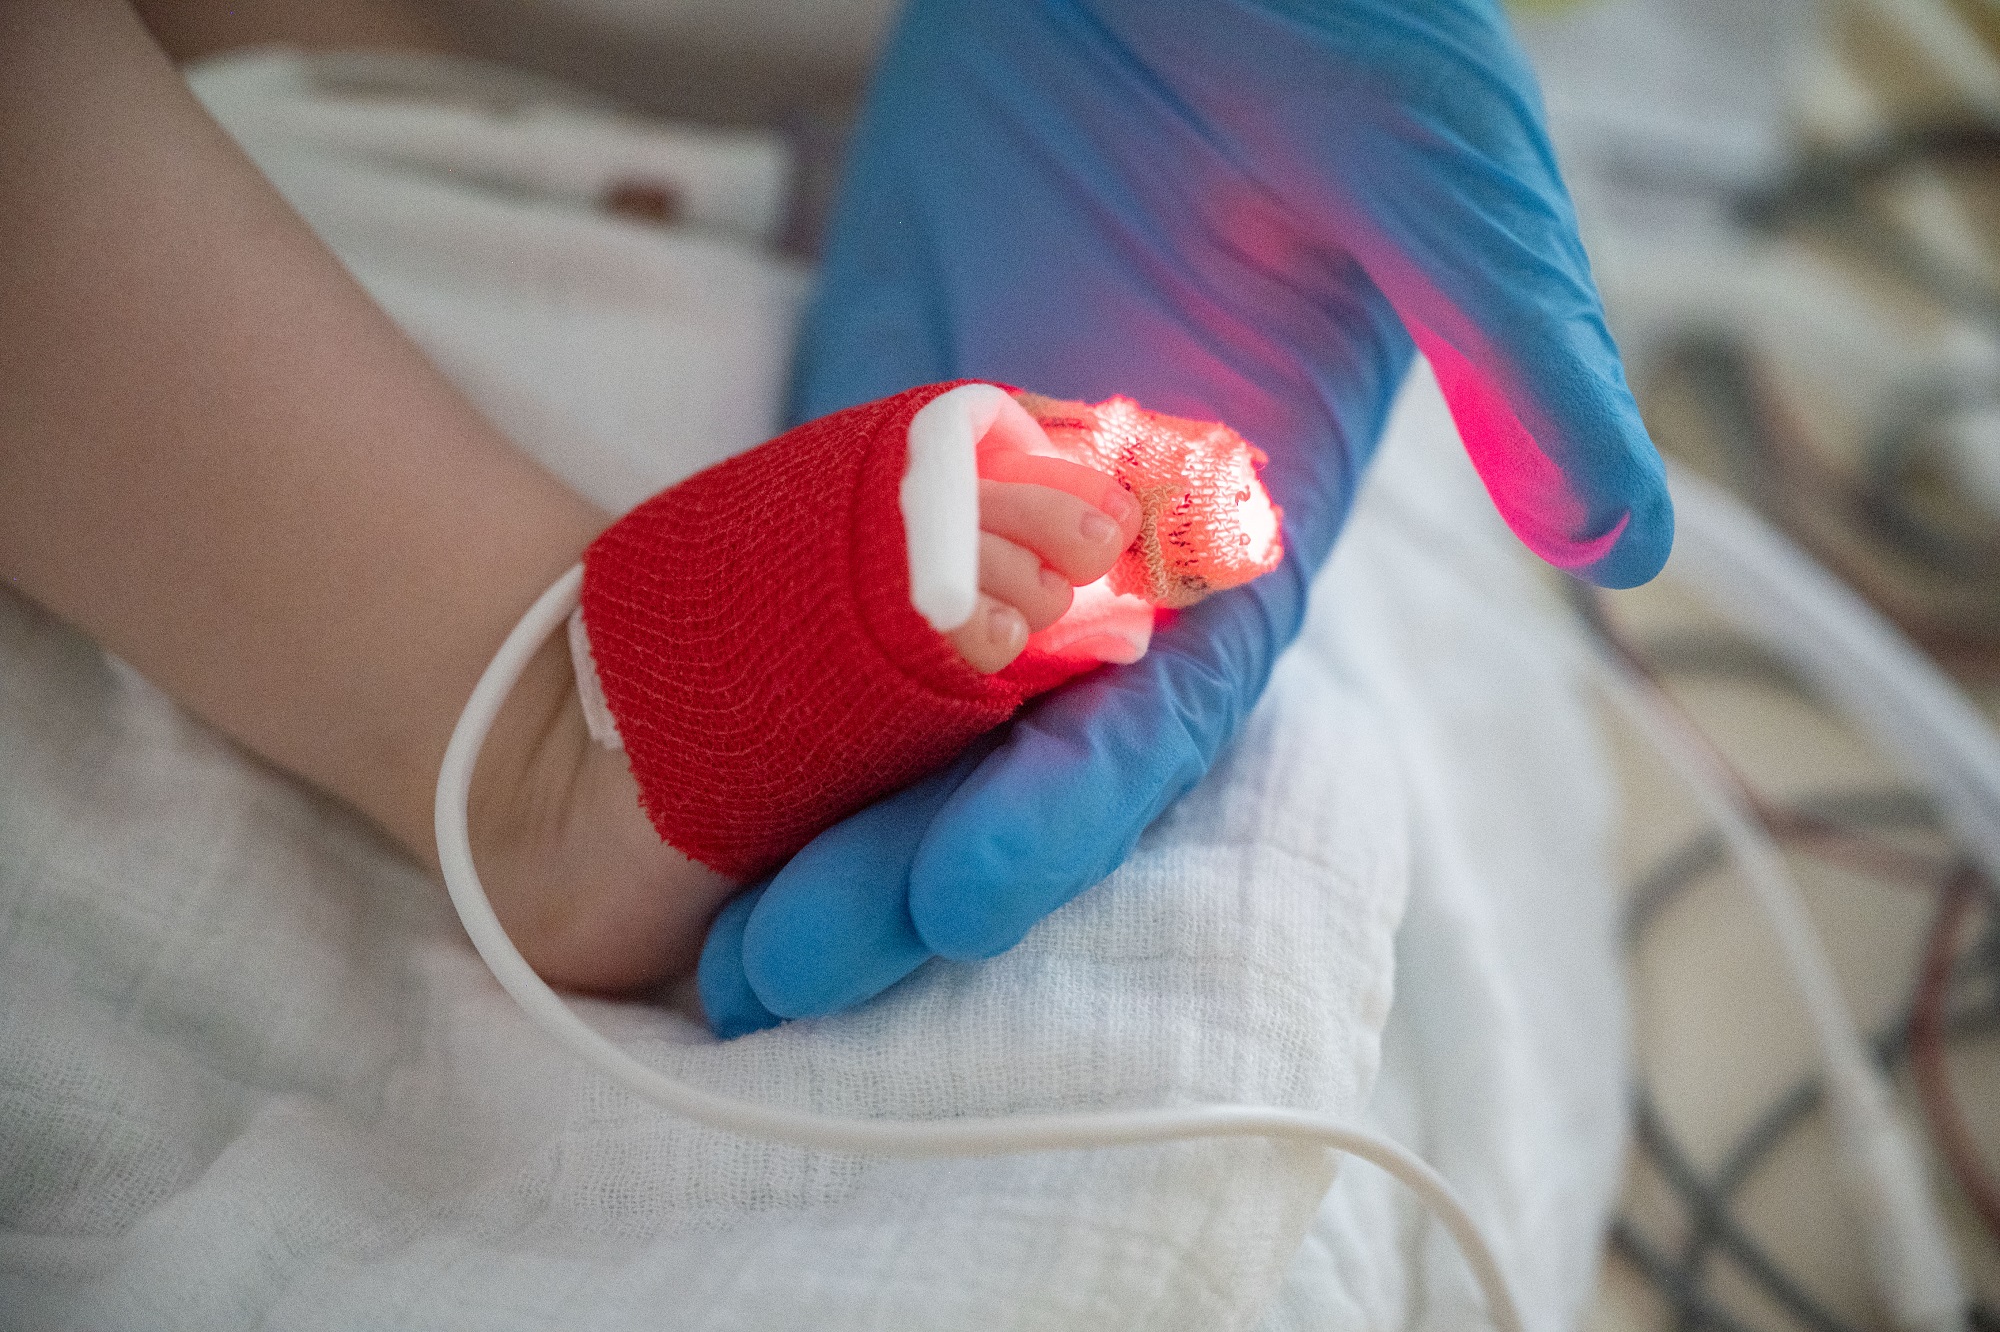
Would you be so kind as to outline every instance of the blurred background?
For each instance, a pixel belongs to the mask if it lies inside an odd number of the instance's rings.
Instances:
[[[1740,496],[1870,602],[1960,683],[1988,719],[2000,717],[2000,60],[2000,7],[1987,0],[1614,0],[1518,7],[1517,22],[1544,79],[1552,124],[1632,381],[1663,451]],[[1626,855],[1639,1083],[1627,1199],[1594,1315],[1597,1332],[1666,1328],[1868,1328],[1889,1326],[1870,1287],[1866,1244],[1845,1203],[1838,1138],[1818,1107],[1809,1022],[1758,914],[1675,784],[1640,744],[1621,744],[1628,803]],[[2000,1296],[2000,985],[2000,911],[1908,771],[1752,641],[1708,611],[1672,579],[1608,600],[1603,621],[1673,694],[1754,791],[1826,941],[1842,990],[1924,1136],[1930,1179],[1989,1328]]]

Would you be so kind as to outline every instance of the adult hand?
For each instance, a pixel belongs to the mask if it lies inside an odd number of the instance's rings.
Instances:
[[[829,829],[768,883],[733,903],[710,932],[700,978],[710,1020],[723,1035],[841,1009],[874,995],[931,956],[990,957],[1122,861],[1148,823],[1203,776],[1300,626],[1310,581],[1336,538],[1416,344],[1430,359],[1473,461],[1510,527],[1545,560],[1607,587],[1643,583],[1665,562],[1673,526],[1662,470],[1624,381],[1545,131],[1535,81],[1492,0],[917,0],[894,34],[861,124],[815,307],[804,333],[792,415],[802,419],[928,381],[979,375],[1082,401],[1123,393],[1160,412],[1225,421],[1271,456],[1263,479],[1285,510],[1286,560],[1277,572],[1183,612],[1137,664],[1102,670],[1047,697],[954,767]]]

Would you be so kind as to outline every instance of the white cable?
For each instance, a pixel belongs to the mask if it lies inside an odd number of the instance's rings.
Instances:
[[[1989,875],[2000,877],[2000,735],[1940,671],[1872,608],[1726,491],[1676,467],[1670,470],[1677,522],[1675,558],[1669,570],[1744,631],[1770,646],[1886,751],[1902,758],[1937,801],[1947,824]],[[1918,1143],[1895,1109],[1892,1089],[1864,1045],[1777,847],[1709,756],[1692,747],[1638,682],[1615,663],[1598,660],[1599,678],[1694,790],[1703,810],[1721,831],[1775,933],[1811,1016],[1858,1220],[1868,1237],[1876,1288],[1897,1325],[1913,1332],[1940,1332],[1965,1326],[1963,1285],[1950,1235],[1933,1195]]]
[[[565,1048],[645,1099],[712,1127],[824,1149],[936,1158],[1232,1136],[1258,1136],[1310,1142],[1367,1159],[1410,1186],[1440,1217],[1468,1260],[1497,1328],[1517,1332],[1520,1318],[1489,1245],[1442,1178],[1420,1159],[1388,1141],[1321,1116],[1276,1108],[1205,1106],[1171,1110],[925,1122],[839,1119],[732,1100],[672,1080],[632,1059],[576,1016],[529,968],[495,919],[473,867],[465,820],[472,768],[493,718],[533,652],[575,607],[582,576],[578,567],[549,589],[515,628],[479,682],[452,737],[438,781],[437,832],[443,876],[474,944],[502,984],[536,1024]],[[1956,827],[1991,869],[2000,859],[2000,741],[1935,669],[1819,568],[1716,489],[1679,474],[1674,480],[1682,535],[1677,569],[1775,645],[1890,746],[1915,761]],[[1914,1140],[1894,1111],[1891,1092],[1868,1057],[1778,849],[1706,754],[1688,743],[1642,686],[1618,665],[1593,656],[1594,676],[1688,784],[1738,861],[1806,1001],[1828,1079],[1829,1095],[1886,1304],[1902,1328],[1936,1330],[1963,1327],[1963,1288]]]
[[[1780,850],[1740,798],[1728,774],[1677,728],[1652,685],[1615,658],[1599,652],[1590,655],[1590,664],[1601,689],[1685,783],[1705,817],[1719,830],[1777,937],[1780,953],[1797,981],[1821,1049],[1846,1057],[1850,1046],[1865,1064],[1857,1031],[1821,943],[1791,880]]]
[[[1678,730],[1654,687],[1609,655],[1591,654],[1597,682],[1687,785],[1706,817],[1719,830],[1778,940],[1778,949],[1805,1001],[1826,1078],[1826,1096],[1848,1169],[1848,1190],[1866,1236],[1878,1292],[1896,1324],[1908,1332],[1955,1332],[1964,1326],[1966,1296],[1948,1230],[1933,1201],[1921,1151],[1894,1104],[1894,1093],[1860,1037],[1822,943],[1775,842],[1738,795],[1736,785],[1708,754]]]
[[[1886,752],[1900,758],[1935,799],[1946,824],[1990,879],[2000,883],[2000,734],[1954,683],[1874,609],[1724,489],[1675,467],[1670,471],[1677,526],[1672,574],[1683,578],[1733,624],[1769,646]]]
[[[1843,1150],[1849,1193],[1868,1243],[1876,1288],[1897,1326],[1909,1332],[1956,1332],[1964,1327],[1966,1298],[1949,1233],[1935,1204],[1918,1144],[1894,1105],[1892,1088],[1868,1053],[1840,990],[1822,943],[1776,844],[1743,801],[1728,774],[1676,727],[1655,687],[1609,656],[1594,652],[1589,658],[1599,684],[1689,787],[1702,811],[1722,835],[1773,932],[1805,1004],[1820,1051],[1828,1103]]]
[[[434,821],[441,868],[454,904],[475,947],[498,980],[536,1026],[563,1048],[645,1100],[708,1127],[813,1149],[910,1157],[966,1157],[1229,1137],[1258,1137],[1310,1144],[1360,1157],[1408,1186],[1438,1217],[1466,1259],[1497,1332],[1524,1332],[1520,1314],[1491,1245],[1444,1178],[1418,1156],[1392,1141],[1321,1115],[1274,1107],[1207,1105],[1151,1110],[928,1121],[839,1118],[727,1098],[668,1077],[636,1060],[578,1017],[531,969],[499,924],[479,880],[469,843],[467,804],[475,763],[494,718],[531,657],[577,606],[583,570],[577,565],[550,587],[516,625],[478,681],[454,730],[439,773]]]

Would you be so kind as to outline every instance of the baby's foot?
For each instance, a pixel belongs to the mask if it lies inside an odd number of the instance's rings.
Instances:
[[[966,622],[946,635],[967,662],[983,674],[1001,671],[1021,653],[1031,634],[1049,628],[1070,609],[1075,589],[1105,576],[1138,534],[1141,514],[1137,501],[1108,473],[1060,459],[1001,448],[982,450],[979,463],[979,594],[977,608]]]
[[[979,671],[999,672],[1030,644],[1052,660],[1130,662],[1147,650],[1155,608],[1182,608],[1274,569],[1282,558],[1281,512],[1256,476],[1264,455],[1223,424],[1163,415],[1119,396],[1096,404],[1063,401],[989,384],[966,384],[934,397],[911,419],[901,496],[910,563],[912,605]]]
[[[922,762],[896,769],[907,781],[1060,676],[1063,662],[1128,661],[1143,651],[1154,605],[1187,605],[1196,594],[1242,581],[1276,559],[1277,512],[1254,481],[1255,450],[1217,426],[1153,416],[1120,398],[1098,406],[1033,399],[975,383],[901,407],[919,392],[833,414],[673,487],[613,525],[586,554],[582,620],[538,651],[496,720],[473,782],[469,832],[496,913],[531,965],[554,984],[625,993],[691,972],[711,916],[736,891],[888,785],[879,776],[914,752]],[[890,661],[869,676],[883,645],[868,637],[868,605],[848,582],[860,574],[878,589],[895,573],[882,504],[902,503],[911,606],[977,670],[992,675],[1033,645],[1058,667],[1032,684],[993,679],[990,697],[943,696]],[[767,543],[766,525],[831,513],[785,469],[800,460],[865,495],[869,541],[855,540],[847,560],[774,566],[794,594],[738,599],[732,579]],[[824,629],[835,651],[777,659],[757,646],[797,641],[800,624]],[[690,640],[726,620],[734,650],[676,662]],[[890,452],[907,443],[899,490],[883,492]],[[1221,535],[1203,545],[1181,529],[1203,515]],[[602,686],[620,680],[628,713],[615,719]],[[941,425],[919,442],[916,421],[942,404]],[[793,614],[848,596],[848,614]],[[859,677],[825,674],[827,660],[852,662]],[[927,663],[937,640],[904,634]],[[894,611],[885,621],[892,641],[909,623]],[[629,765],[624,723],[644,752]],[[622,676],[599,674],[607,645]],[[834,723],[856,730],[847,748]]]

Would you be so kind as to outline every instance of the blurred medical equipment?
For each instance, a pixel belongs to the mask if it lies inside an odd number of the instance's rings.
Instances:
[[[1682,517],[1679,572],[1750,638],[1758,641],[1910,768],[1965,850],[1966,868],[1952,874],[1946,919],[1956,920],[1967,885],[2000,883],[2000,736],[1933,665],[1854,595],[1722,490],[1683,474],[1674,490]],[[1893,1108],[1893,1093],[1846,1008],[1819,939],[1790,881],[1773,836],[1814,830],[1839,842],[1839,823],[1822,810],[1815,819],[1785,821],[1760,808],[1744,782],[1666,705],[1641,714],[1656,744],[1687,749],[1686,763],[1705,772],[1703,804],[1744,869],[1812,1018],[1822,1066],[1817,1095],[1829,1108],[1847,1166],[1854,1210],[1871,1244],[1877,1293],[1900,1328],[1964,1327],[1965,1297],[1950,1238],[1931,1193],[1920,1152]],[[1693,1179],[1650,1108],[1641,1100],[1641,1140],[1686,1184]],[[1686,879],[1685,869],[1673,864],[1634,904],[1636,933]],[[1706,1224],[1715,1225],[1739,1255],[1754,1252],[1697,1182],[1690,1187]],[[1778,1273],[1773,1287],[1792,1311],[1811,1310],[1807,1320],[1827,1327],[1810,1300]],[[1627,1225],[1620,1240],[1654,1271],[1669,1271]],[[1607,640],[1630,653],[1594,604],[1589,611]],[[1775,1275],[1775,1268],[1752,1255],[1749,1265]],[[1665,698],[1655,685],[1636,684],[1655,698]],[[1991,1189],[1975,1177],[1970,1192]],[[1934,1039],[1935,1015],[1922,1030]]]
[[[1644,1089],[1638,1095],[1638,1145],[1686,1207],[1691,1232],[1673,1255],[1630,1217],[1615,1232],[1620,1247],[1653,1282],[1682,1326],[1743,1327],[1710,1287],[1715,1250],[1797,1324],[1825,1332],[1847,1327],[1769,1256],[1732,1214],[1730,1201],[1813,1106],[1825,1105],[1847,1168],[1855,1213],[1872,1245],[1878,1302],[1899,1326],[1960,1326],[1950,1241],[1919,1151],[1895,1123],[1884,1067],[1909,1058],[1932,1141],[1992,1242],[2000,1245],[2000,1195],[1952,1096],[1941,1053],[1946,1034],[1992,1029],[2000,856],[2000,745],[1990,724],[1932,662],[1990,682],[2000,655],[2000,300],[1992,244],[1991,184],[2000,161],[2000,74],[1992,6],[1923,0],[1745,4],[1738,13],[1694,0],[1678,5],[1613,4],[1541,49],[1554,123],[1625,358],[1663,442],[1727,480],[1855,589],[1851,591],[1720,488],[1684,474],[1675,483],[1681,535],[1671,571],[1739,631],[1726,644],[1705,643],[1708,666],[1729,655],[1841,714],[1916,779],[1921,792],[1851,793],[1782,809],[1758,798],[1706,743],[1715,782],[1764,828],[1763,871],[1749,876],[1812,1015],[1821,1073],[1788,1093],[1705,1178]],[[1908,1012],[1870,1043],[1860,1038],[1795,896],[1776,890],[1771,840],[1935,889],[1938,907]],[[1641,883],[1629,917],[1634,947],[1675,897],[1713,866],[1720,846],[1711,834],[1667,859]],[[1614,23],[1653,23],[1680,85],[1627,97],[1611,38]],[[1935,826],[1960,850],[1957,864],[1883,841],[1886,830]],[[1965,915],[1982,899],[1989,906],[1986,942],[1961,959],[1954,944]],[[1638,656],[1601,604],[1586,614],[1628,664]],[[1969,1316],[1989,1327],[1994,1310],[1976,1305]],[[1703,665],[1685,648],[1675,667]]]
[[[1668,116],[1656,127],[1593,90],[1572,98],[1552,92],[1553,115],[1588,223],[1594,259],[1634,381],[1660,398],[1699,399],[1698,413],[1727,421],[1681,440],[1682,450],[1729,480],[1947,666],[1975,678],[2000,679],[2000,274],[1991,243],[1991,185],[2000,162],[2000,68],[1978,31],[1944,0],[1833,5],[1848,40],[1841,46],[1817,23],[1796,24],[1777,51],[1797,146],[1729,124]],[[1855,52],[1880,64],[1914,64],[1918,73],[1864,78]]]

